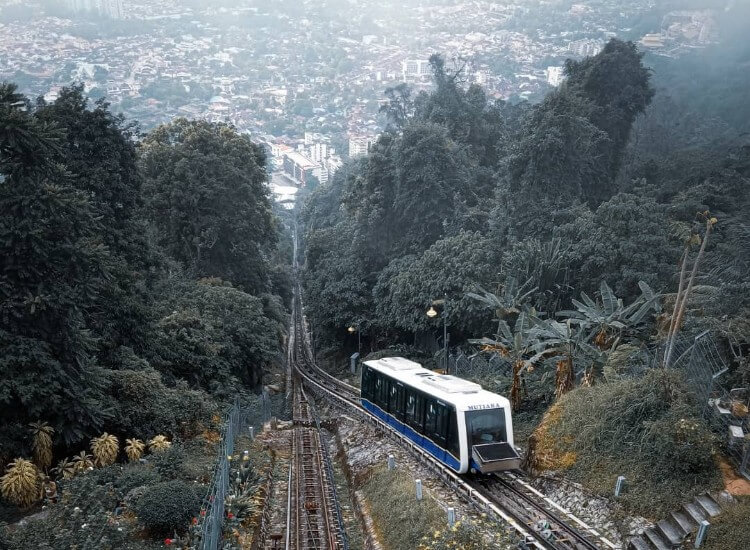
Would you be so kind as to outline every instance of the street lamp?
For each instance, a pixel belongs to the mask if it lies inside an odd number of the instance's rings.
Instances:
[[[431,319],[435,318],[438,314],[437,310],[433,307],[436,305],[443,305],[443,310],[442,314],[443,318],[444,340],[444,348],[445,368],[446,374],[448,370],[448,344],[447,321],[447,292],[442,300],[434,300],[425,314]]]
[[[361,331],[357,330],[359,329],[353,325],[348,327],[347,331],[351,334],[352,334],[357,331],[358,337],[358,352],[362,353],[361,352]]]

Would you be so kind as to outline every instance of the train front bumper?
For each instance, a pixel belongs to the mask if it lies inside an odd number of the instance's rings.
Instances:
[[[487,473],[499,471],[519,469],[521,462],[521,458],[513,447],[508,443],[489,443],[472,446],[472,458],[481,473]]]

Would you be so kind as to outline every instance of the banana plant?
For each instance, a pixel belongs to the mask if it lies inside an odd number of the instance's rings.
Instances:
[[[571,300],[577,310],[566,310],[555,313],[559,317],[566,317],[568,322],[578,326],[585,330],[596,328],[593,337],[593,341],[600,350],[610,349],[616,340],[621,336],[624,331],[632,329],[643,322],[649,313],[659,311],[659,299],[662,295],[655,293],[643,280],[638,283],[642,294],[633,302],[625,307],[622,299],[616,297],[613,291],[606,282],[602,281],[600,285],[601,303],[597,302],[590,298],[585,292],[581,292],[581,301]]]
[[[478,287],[478,293],[470,292],[466,295],[478,301],[493,311],[498,319],[502,319],[506,318],[512,314],[519,314],[525,302],[536,292],[537,288],[530,288],[531,284],[531,278],[519,286],[518,282],[515,277],[510,276],[507,280],[500,293],[495,293],[488,291],[481,287]]]
[[[536,364],[544,358],[548,351],[538,351],[540,341],[535,327],[539,321],[534,310],[523,310],[519,313],[512,330],[505,319],[499,318],[497,330],[493,338],[486,337],[479,339],[473,339],[469,342],[482,346],[483,351],[498,352],[512,363],[512,381],[510,393],[511,406],[514,411],[519,410],[522,402],[523,374],[532,370]]]
[[[593,379],[594,366],[606,357],[606,353],[588,343],[593,337],[598,327],[588,332],[582,327],[577,325],[570,319],[565,322],[546,319],[537,319],[531,331],[536,341],[534,351],[542,354],[546,359],[556,361],[555,394],[557,399],[574,388],[575,372],[575,366],[584,363],[584,381],[590,385]]]

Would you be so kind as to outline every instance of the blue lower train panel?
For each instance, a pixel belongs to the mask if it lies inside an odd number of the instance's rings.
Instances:
[[[385,423],[392,427],[397,431],[407,437],[420,447],[428,452],[440,461],[455,471],[460,473],[460,462],[452,455],[444,449],[435,444],[434,442],[413,430],[410,426],[401,422],[368,400],[361,399],[362,406],[369,412]]]

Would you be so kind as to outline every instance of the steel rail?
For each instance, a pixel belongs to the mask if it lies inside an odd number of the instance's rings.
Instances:
[[[334,483],[333,472],[329,456],[325,448],[316,411],[306,395],[301,383],[298,379],[296,364],[300,353],[305,347],[298,337],[304,333],[295,318],[290,328],[288,364],[292,372],[289,377],[292,381],[293,387],[291,391],[294,428],[294,435],[292,439],[292,468],[294,472],[294,482],[289,491],[294,491],[294,497],[288,499],[287,524],[294,534],[294,550],[348,550],[348,544]],[[292,550],[288,543],[287,550]]]

